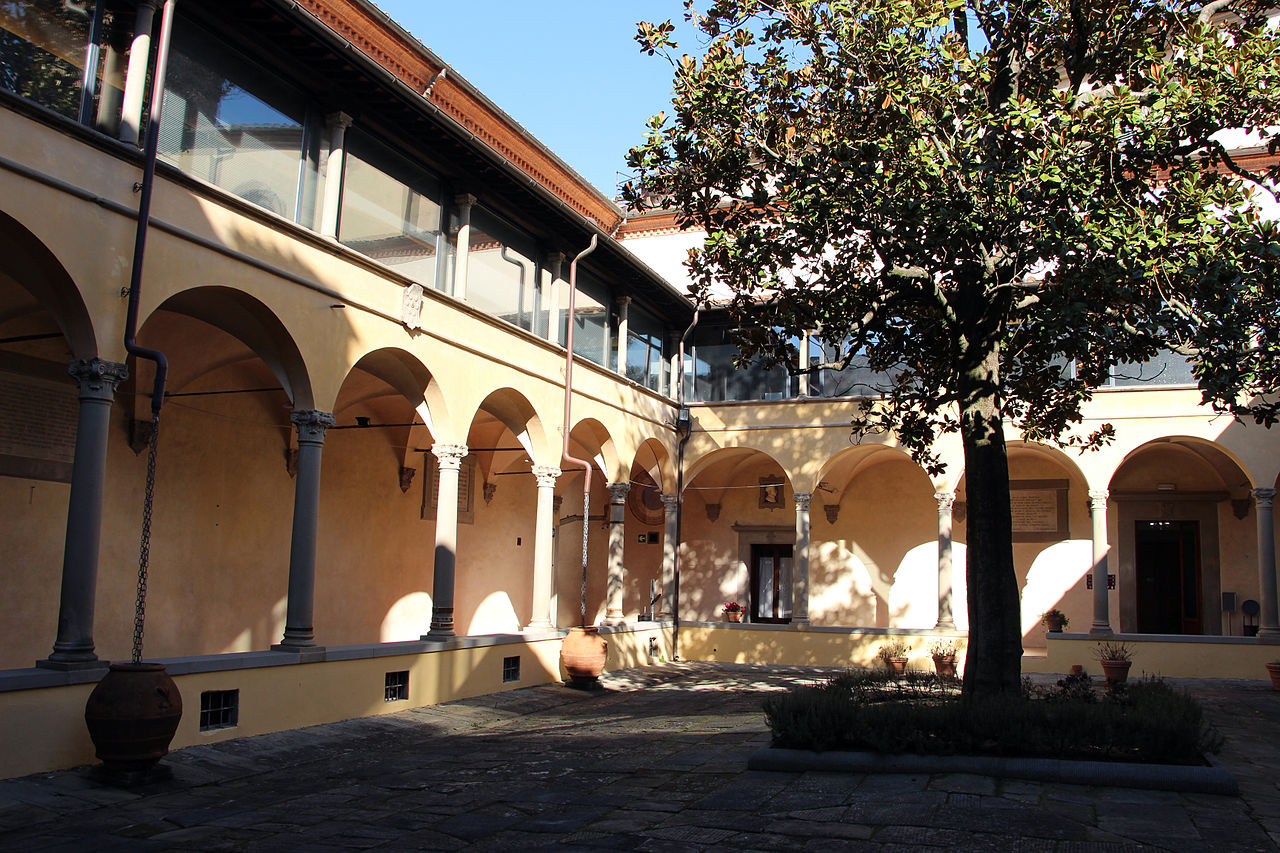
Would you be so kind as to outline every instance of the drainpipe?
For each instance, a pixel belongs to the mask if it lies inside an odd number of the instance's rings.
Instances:
[[[673,600],[671,609],[673,621],[673,640],[672,655],[673,661],[679,661],[679,635],[680,549],[682,537],[684,474],[683,469],[685,446],[691,435],[691,416],[684,398],[684,361],[685,345],[698,321],[700,309],[695,309],[693,320],[680,339],[677,360],[677,403],[676,430],[680,437],[677,457],[676,518],[673,569]]]
[[[161,33],[156,56],[156,64],[152,79],[151,106],[144,150],[144,167],[140,190],[140,196],[131,275],[128,293],[128,310],[124,342],[128,354],[155,362],[156,372],[151,405],[153,417],[158,416],[163,400],[167,369],[167,360],[161,352],[139,346],[136,342],[142,275],[158,145],[158,138],[175,0],[164,0],[161,19]]]
[[[569,280],[568,321],[566,348],[565,387],[562,455],[566,461],[583,466],[585,471],[583,492],[582,589],[580,597],[580,627],[587,628],[585,612],[589,524],[589,504],[592,469],[590,461],[574,457],[570,452],[572,378],[574,351],[574,331],[577,265],[580,260],[595,250],[597,246],[597,236],[592,234],[589,246],[577,255],[571,262]]]

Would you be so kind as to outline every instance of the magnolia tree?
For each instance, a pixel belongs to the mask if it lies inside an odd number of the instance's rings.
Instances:
[[[688,0],[685,17],[699,30],[702,56],[679,55],[671,23],[639,25],[642,50],[667,57],[675,69],[672,115],[656,115],[629,160],[639,175],[625,190],[631,204],[672,207],[684,226],[706,230],[705,245],[689,254],[693,296],[720,295],[741,325],[743,356],[794,364],[794,337],[809,331],[841,346],[836,358],[812,369],[843,368],[857,359],[885,381],[850,411],[854,433],[889,429],[930,473],[940,473],[936,437],[958,431],[963,446],[967,493],[969,648],[963,688],[967,696],[1017,691],[1020,677],[1020,601],[1013,560],[1006,431],[1031,440],[1088,449],[1110,440],[1110,426],[1083,435],[1080,408],[1116,364],[1142,363],[1166,349],[1189,358],[1206,403],[1223,412],[1271,426],[1278,416],[1280,242],[1265,209],[1275,205],[1277,128],[1280,123],[1280,42],[1267,3],[1100,0],[719,0],[702,13]]]

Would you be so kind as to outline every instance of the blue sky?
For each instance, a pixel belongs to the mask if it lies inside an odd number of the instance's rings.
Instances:
[[[633,38],[638,21],[682,23],[682,0],[494,0],[465,2],[429,0],[375,0],[381,8],[605,194],[614,197],[617,172],[625,169],[625,152],[642,139],[648,116],[669,108],[672,71],[665,58],[644,56]],[[696,44],[681,41],[681,50],[697,54]]]

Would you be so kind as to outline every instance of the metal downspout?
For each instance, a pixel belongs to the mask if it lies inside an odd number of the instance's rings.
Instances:
[[[673,635],[672,660],[679,661],[679,637],[680,549],[682,538],[684,475],[683,469],[685,446],[691,435],[691,416],[684,398],[684,364],[685,344],[698,322],[700,309],[695,308],[693,320],[680,339],[677,362],[677,401],[676,430],[680,437],[677,458],[676,516],[673,570],[673,600],[671,608],[673,623]]]
[[[128,307],[124,343],[128,354],[155,362],[156,372],[151,405],[153,416],[158,414],[162,405],[167,374],[167,359],[160,351],[138,346],[136,336],[143,268],[158,145],[158,138],[175,0],[164,0],[161,17],[161,35],[157,50],[155,68],[153,73],[150,112],[144,149],[144,167],[140,190],[140,196],[132,266],[128,295]]]
[[[565,387],[562,455],[566,461],[583,466],[585,471],[583,494],[582,575],[582,588],[580,598],[580,627],[586,628],[585,597],[586,593],[589,523],[589,504],[592,469],[590,461],[572,456],[570,452],[571,408],[574,349],[574,327],[576,298],[576,274],[578,262],[596,249],[598,240],[593,233],[588,247],[576,256],[570,264],[568,317],[566,343]]]

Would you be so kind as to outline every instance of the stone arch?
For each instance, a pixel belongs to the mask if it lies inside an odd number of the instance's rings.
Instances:
[[[1235,592],[1237,600],[1259,599],[1256,506],[1251,498],[1255,484],[1249,471],[1234,454],[1217,442],[1193,436],[1173,435],[1149,440],[1129,451],[1108,481],[1110,540],[1120,631],[1169,634],[1219,634],[1224,629],[1221,592]],[[1240,634],[1241,619],[1227,627]]]
[[[812,538],[810,614],[814,622],[892,627],[933,628],[938,618],[938,516],[934,484],[926,472],[900,447],[870,444],[846,448],[826,461],[815,480],[811,512]]]
[[[139,331],[139,342],[167,353],[176,349],[189,351],[193,355],[187,364],[177,363],[170,366],[171,388],[181,388],[210,371],[252,357],[260,359],[278,382],[295,410],[310,410],[315,404],[310,375],[299,348],[285,325],[271,308],[249,293],[228,286],[206,285],[181,291],[170,296],[148,316]],[[141,374],[146,373],[149,384],[151,369],[144,364],[138,367],[139,387],[144,387]],[[240,345],[228,347],[226,337]],[[211,330],[225,336],[221,341]]]
[[[42,310],[48,313],[61,333],[72,356],[83,359],[93,358],[99,354],[97,336],[92,319],[76,284],[50,249],[28,229],[11,216],[0,211],[0,311],[0,320],[7,329],[22,324],[22,319]]]

